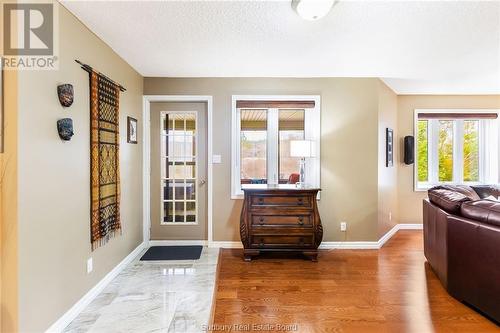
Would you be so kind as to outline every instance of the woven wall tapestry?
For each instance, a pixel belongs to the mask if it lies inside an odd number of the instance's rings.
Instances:
[[[90,71],[91,135],[91,236],[92,250],[105,244],[108,240],[121,232],[120,215],[119,140],[119,87],[113,82],[98,73]]]

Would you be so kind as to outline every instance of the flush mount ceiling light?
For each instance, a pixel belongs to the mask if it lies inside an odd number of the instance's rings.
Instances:
[[[330,11],[332,7],[336,0],[292,0],[292,8],[297,12],[299,16],[306,20],[317,20],[325,16]]]

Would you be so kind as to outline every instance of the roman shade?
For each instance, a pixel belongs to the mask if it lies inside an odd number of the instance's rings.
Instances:
[[[445,120],[466,119],[498,119],[498,113],[474,113],[470,112],[468,113],[418,113],[418,120],[435,119]]]

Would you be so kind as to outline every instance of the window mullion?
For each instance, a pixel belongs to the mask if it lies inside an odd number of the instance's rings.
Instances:
[[[495,152],[496,156],[493,154],[495,161],[493,165],[494,167],[492,171],[493,175],[494,178],[491,179],[493,183],[499,183],[500,181],[500,121],[496,118],[491,126],[493,126],[490,133],[494,133],[495,134],[491,134],[496,146]]]
[[[463,152],[464,136],[464,120],[455,120],[453,128],[454,128],[453,135],[453,182],[461,184],[463,183],[463,166],[464,156]]]
[[[267,118],[267,184],[278,184],[278,157],[279,153],[278,149],[279,145],[279,110],[275,108],[268,109]]]
[[[433,119],[434,120],[429,120],[428,150],[429,180],[430,184],[437,184],[438,182],[439,167],[438,163],[439,159],[438,145],[439,131],[439,125],[438,121]]]
[[[488,123],[484,120],[479,120],[478,132],[478,136],[479,152],[478,150],[479,158],[478,156],[479,162],[479,182],[485,182],[485,179],[490,179],[491,169],[490,165],[491,161],[487,157],[492,154],[488,151],[489,147],[485,145],[485,140],[487,133],[490,133]]]

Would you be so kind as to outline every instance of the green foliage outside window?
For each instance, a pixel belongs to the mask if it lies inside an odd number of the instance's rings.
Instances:
[[[449,182],[453,180],[453,121],[440,120],[439,123],[438,153],[439,173],[439,181]]]
[[[479,120],[463,120],[463,182],[479,182]],[[453,163],[454,127],[454,120],[439,120],[438,143],[438,181],[443,182],[453,182],[453,171],[454,167]],[[430,120],[419,120],[417,124],[417,158],[418,182],[429,182],[429,130]]]
[[[418,181],[423,182],[428,181],[428,120],[419,120],[417,126],[417,136],[418,148],[417,155],[418,177]]]
[[[478,132],[479,122],[476,120],[465,120],[464,123],[464,143],[463,150],[464,158],[463,162],[464,172],[464,181],[469,182],[473,181],[475,182],[479,181],[479,141]]]

